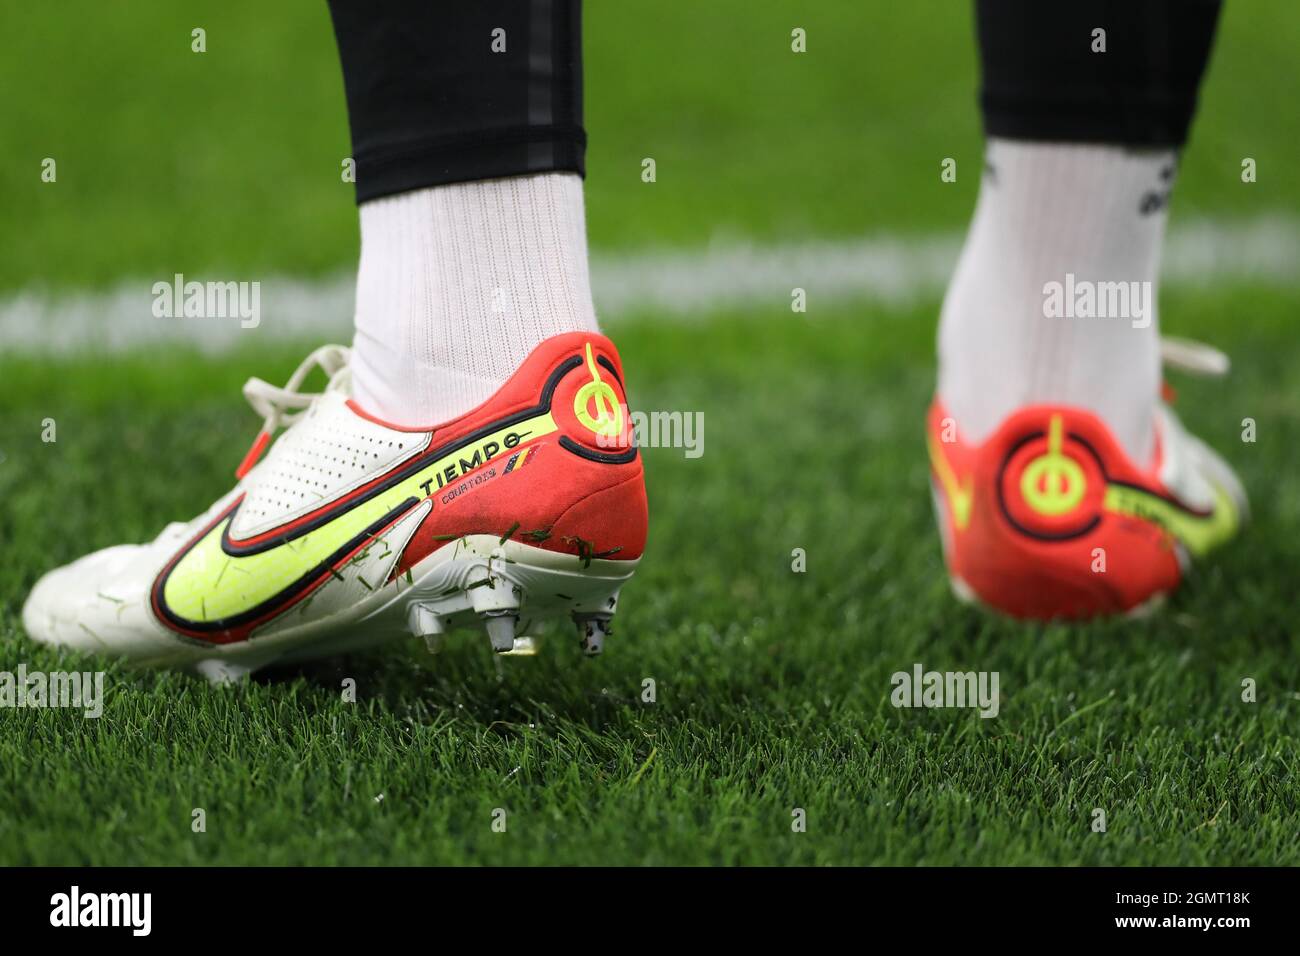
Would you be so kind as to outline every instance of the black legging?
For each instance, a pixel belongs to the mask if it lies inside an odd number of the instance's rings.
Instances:
[[[580,0],[329,0],[342,65],[357,175],[357,202],[397,192],[440,184],[554,170],[584,171],[585,133],[582,127],[582,98]]]
[[[329,0],[345,79],[357,176],[357,201],[439,184],[553,170],[584,172],[585,133],[582,127],[581,0]],[[1220,0],[976,0],[976,14],[983,73],[981,100],[987,134],[1011,138],[1177,146],[1185,142],[1219,13]],[[1093,29],[1106,30],[1106,53],[1093,52]]]
[[[1220,0],[977,0],[976,13],[982,68],[981,103],[987,135],[1020,139],[1099,142],[1142,146],[1181,146],[1186,140],[1196,105],[1198,86],[1206,66],[1220,9]],[[1106,52],[1093,52],[1093,30],[1104,29]]]

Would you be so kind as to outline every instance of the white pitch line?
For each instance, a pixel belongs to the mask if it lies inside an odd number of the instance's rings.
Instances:
[[[690,322],[720,309],[786,308],[794,288],[804,288],[810,305],[855,301],[896,305],[939,298],[960,250],[960,234],[815,240],[763,245],[718,241],[700,249],[668,249],[592,256],[594,293],[601,320],[613,324],[631,315]],[[261,322],[255,329],[242,329],[238,318],[160,319],[152,314],[152,283],[172,280],[170,276],[125,281],[106,291],[58,292],[31,290],[0,296],[0,351],[6,354],[58,354],[91,350],[112,352],[179,343],[217,353],[252,341],[350,339],[355,276],[349,272],[318,280],[276,276],[261,280]],[[1234,223],[1200,219],[1172,229],[1164,256],[1163,283],[1196,286],[1231,281],[1288,287],[1300,284],[1300,221],[1275,216]],[[252,280],[255,276],[190,275],[187,280]]]

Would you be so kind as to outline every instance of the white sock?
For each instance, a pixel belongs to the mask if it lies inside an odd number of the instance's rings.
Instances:
[[[1152,455],[1152,421],[1160,383],[1159,341],[1154,295],[1176,158],[1174,150],[1133,150],[1118,146],[992,140],[987,145],[985,176],[967,239],[943,306],[939,335],[939,394],[967,441],[980,442],[1011,412],[1030,403],[1058,403],[1082,407],[1098,414],[1137,464],[1147,465]],[[1131,318],[1066,318],[1045,316],[1045,283],[1066,283],[1068,274],[1089,282],[1150,281],[1145,328],[1135,328]]]
[[[597,331],[589,279],[582,181],[575,173],[546,173],[431,187],[370,201],[360,206],[361,256],[357,287],[352,372],[355,399],[364,410],[398,425],[417,426],[439,424],[472,409],[497,391],[539,342],[567,331]]]

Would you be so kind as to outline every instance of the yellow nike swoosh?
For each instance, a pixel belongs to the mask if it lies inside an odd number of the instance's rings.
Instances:
[[[1237,505],[1223,489],[1215,486],[1216,502],[1210,514],[1202,516],[1187,511],[1163,498],[1129,485],[1109,483],[1106,488],[1103,505],[1106,510],[1143,519],[1159,525],[1184,544],[1192,556],[1199,557],[1232,537],[1240,527],[1240,516]]]
[[[940,448],[932,432],[927,432],[927,445],[932,466],[942,485],[949,503],[956,529],[960,531],[965,530],[969,523],[973,501],[973,479],[968,475],[963,482],[959,480]]]
[[[187,545],[157,577],[153,595],[155,609],[163,620],[178,629],[202,634],[239,628],[279,612],[370,539],[437,488],[529,441],[558,430],[549,411],[474,437],[424,465],[406,464],[407,474],[399,470],[393,483],[351,504],[339,504],[337,513],[304,532],[293,532],[252,547],[228,540],[228,529],[239,503],[211,524],[199,538]]]

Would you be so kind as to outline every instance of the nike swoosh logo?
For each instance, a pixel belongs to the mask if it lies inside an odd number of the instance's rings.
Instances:
[[[1200,557],[1233,536],[1239,527],[1240,517],[1236,504],[1223,489],[1215,486],[1216,505],[1206,514],[1198,513],[1160,496],[1131,485],[1111,482],[1106,488],[1103,504],[1105,510],[1142,519],[1159,525],[1181,542],[1193,556]]]
[[[442,485],[518,448],[521,444],[557,431],[557,426],[549,410],[521,419],[509,419],[462,439],[455,445],[400,465],[389,477],[372,483],[352,497],[326,506],[306,521],[296,519],[290,531],[265,533],[247,542],[232,541],[229,529],[243,500],[241,496],[172,558],[155,580],[152,597],[155,614],[172,629],[218,643],[229,643],[246,637],[253,627],[277,615],[328,580],[338,568]]]
[[[949,504],[955,526],[958,531],[964,531],[969,524],[973,502],[973,481],[970,475],[963,482],[958,479],[952,467],[943,454],[933,433],[927,432],[927,445],[932,466],[943,488]]]

